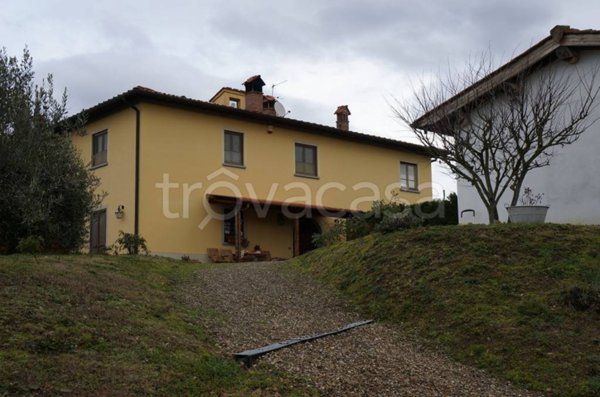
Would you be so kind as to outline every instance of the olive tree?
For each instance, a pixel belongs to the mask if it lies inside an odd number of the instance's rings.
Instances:
[[[51,74],[36,85],[32,58],[28,50],[24,50],[21,58],[8,56],[4,48],[0,52],[0,251],[13,252],[20,240],[34,236],[41,241],[44,250],[76,251],[83,243],[86,235],[86,222],[100,198],[95,192],[98,182],[80,158],[69,137],[69,132],[83,128],[82,120],[68,126],[61,124],[66,114],[66,91],[56,100]]]

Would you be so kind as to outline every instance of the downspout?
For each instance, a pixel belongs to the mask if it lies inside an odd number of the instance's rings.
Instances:
[[[132,104],[130,106],[136,113],[135,150],[135,171],[134,194],[134,234],[139,236],[139,186],[140,164],[140,112],[139,108]]]
[[[139,194],[140,156],[140,120],[141,120],[139,108],[125,99],[123,99],[123,102],[135,111],[136,115],[135,138],[135,159],[134,170],[135,174],[134,181],[134,234],[139,235]]]

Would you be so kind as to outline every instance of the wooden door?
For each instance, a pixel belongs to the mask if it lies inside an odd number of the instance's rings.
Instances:
[[[103,253],[106,249],[106,210],[101,210],[99,211],[95,211],[92,215],[91,221],[90,240],[90,253]]]

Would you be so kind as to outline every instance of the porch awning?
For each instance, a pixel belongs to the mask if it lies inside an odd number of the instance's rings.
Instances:
[[[283,207],[287,208],[291,211],[309,209],[325,216],[336,217],[343,217],[352,214],[358,214],[363,213],[362,211],[349,209],[315,205],[303,203],[293,203],[262,199],[212,194],[207,194],[208,202],[214,204],[234,205],[241,202],[260,206],[263,208],[267,206],[280,208]]]

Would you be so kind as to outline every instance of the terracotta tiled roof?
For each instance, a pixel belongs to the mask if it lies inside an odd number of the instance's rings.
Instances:
[[[88,123],[140,103],[150,103],[225,117],[233,118],[275,127],[281,127],[318,135],[325,136],[398,150],[410,151],[425,155],[429,155],[426,149],[419,145],[387,138],[351,131],[341,131],[336,128],[315,123],[244,110],[232,107],[160,92],[145,87],[137,86],[130,90],[82,111],[66,120],[65,125],[69,125],[70,119],[85,117]]]
[[[222,91],[227,90],[233,91],[237,93],[244,94],[245,92],[245,91],[238,89],[237,89],[230,87],[223,87],[213,95],[209,100],[209,102],[213,102],[213,101]]]
[[[222,87],[221,90],[228,90],[244,94],[246,92],[243,90],[230,87]]]

